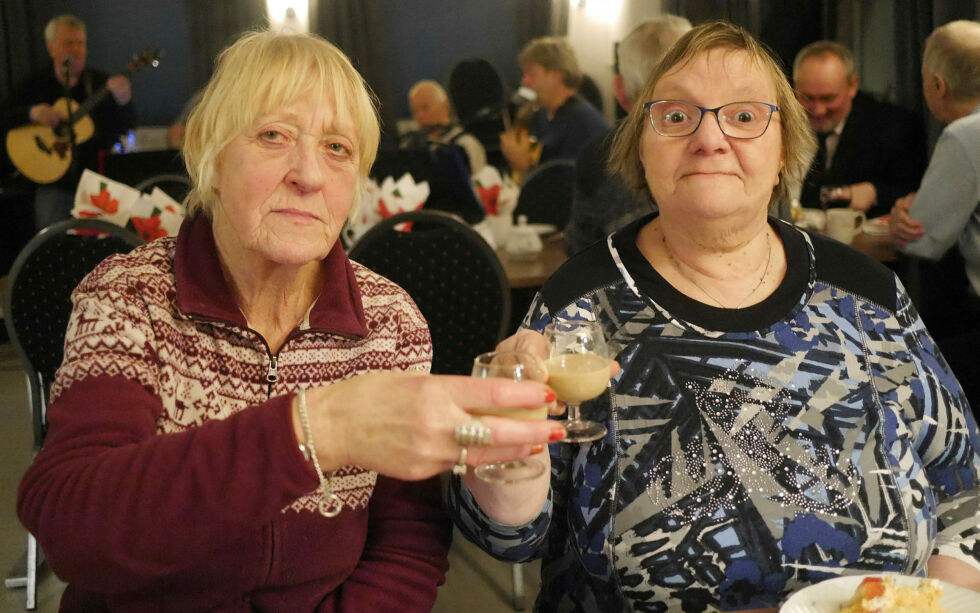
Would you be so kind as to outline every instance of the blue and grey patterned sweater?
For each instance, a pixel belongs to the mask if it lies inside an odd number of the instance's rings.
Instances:
[[[514,562],[542,557],[542,587],[535,610],[565,612],[737,610],[777,606],[792,591],[837,575],[883,570],[922,574],[930,556],[938,552],[980,567],[980,436],[960,388],[893,272],[843,245],[771,220],[786,249],[789,268],[779,288],[765,302],[734,312],[697,303],[674,290],[645,260],[634,243],[645,218],[573,258],[542,288],[524,324],[541,331],[552,316],[598,318],[621,369],[605,395],[583,405],[583,414],[607,423],[607,437],[589,445],[551,445],[552,474],[550,498],[538,518],[524,526],[501,526],[484,515],[457,478],[450,489],[450,506],[463,534],[497,557]]]

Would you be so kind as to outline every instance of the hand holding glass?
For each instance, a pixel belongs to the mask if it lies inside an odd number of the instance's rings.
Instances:
[[[480,378],[501,377],[519,381],[533,381],[544,382],[544,372],[538,360],[530,354],[516,351],[500,351],[481,354],[475,358],[471,375]],[[514,483],[536,478],[544,472],[544,465],[533,459],[528,458],[516,460],[478,465],[474,472],[478,478],[491,483]],[[544,405],[539,408],[534,408],[470,410],[471,414],[526,420],[547,419],[548,409]]]
[[[564,442],[588,442],[604,437],[607,431],[601,423],[580,419],[580,403],[599,396],[606,390],[611,375],[607,347],[602,329],[598,322],[563,320],[555,320],[545,329],[545,337],[552,343],[552,352],[547,364],[549,376],[548,383],[559,399],[566,403],[568,410],[567,418],[560,422],[567,432]]]

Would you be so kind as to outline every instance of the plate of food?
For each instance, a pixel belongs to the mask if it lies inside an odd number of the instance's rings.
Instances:
[[[980,611],[980,593],[935,579],[928,579],[892,573],[882,573],[871,575],[856,575],[833,578],[807,587],[793,594],[779,609],[779,613],[958,613],[968,611]]]
[[[872,235],[886,235],[890,233],[889,224],[889,215],[886,214],[875,218],[868,219],[863,223],[862,230],[864,233]]]

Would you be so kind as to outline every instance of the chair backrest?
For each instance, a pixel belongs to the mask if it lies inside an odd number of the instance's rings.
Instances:
[[[562,230],[567,225],[571,212],[574,189],[574,161],[559,159],[544,163],[527,175],[521,187],[514,213],[515,217],[524,214],[529,222],[551,224]]]
[[[502,169],[507,165],[500,148],[498,135],[506,129],[502,114],[507,107],[506,90],[502,78],[496,68],[484,58],[469,58],[457,62],[452,69],[448,78],[448,95],[460,122],[467,131],[480,141],[486,151],[488,163]]]
[[[492,350],[506,334],[510,316],[510,290],[504,270],[494,250],[471,228],[454,216],[435,211],[416,211],[396,215],[381,222],[366,233],[349,252],[351,258],[401,286],[414,300],[428,323],[432,337],[434,354],[431,372],[439,374],[470,374],[473,358],[480,353]],[[412,222],[411,230],[403,231],[395,228],[407,222]]]
[[[79,282],[105,258],[116,253],[124,253],[143,243],[138,235],[119,226],[100,220],[69,219],[44,228],[21,250],[9,271],[4,299],[4,315],[7,332],[27,374],[34,426],[34,443],[39,449],[46,431],[45,411],[48,391],[62,359],[65,334],[72,307],[70,295]]]
[[[581,83],[578,89],[578,94],[595,107],[601,115],[604,111],[604,100],[603,102],[601,91],[596,83],[590,76],[583,74]]]
[[[177,202],[182,202],[190,190],[191,186],[191,182],[188,176],[180,174],[173,174],[169,173],[156,175],[143,180],[133,187],[141,192],[147,193],[151,192],[154,187],[158,187]]]
[[[488,60],[481,58],[469,58],[457,62],[451,70],[448,80],[448,95],[460,122],[465,125],[482,116],[486,116],[502,108],[505,101],[505,91],[503,81],[498,71]]]

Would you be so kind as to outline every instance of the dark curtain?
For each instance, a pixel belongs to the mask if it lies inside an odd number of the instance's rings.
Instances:
[[[0,101],[6,100],[16,85],[34,71],[42,68],[49,63],[47,54],[39,54],[38,50],[44,50],[43,33],[35,25],[29,0],[3,0],[0,4]]]
[[[516,28],[518,49],[522,47],[532,39],[544,36],[563,36],[567,34],[569,9],[568,0],[518,0],[516,4]]]
[[[781,61],[787,76],[791,76],[793,59],[798,51],[810,42],[824,38],[834,38],[836,27],[837,3],[831,0],[795,0],[791,2],[768,0],[664,0],[664,11],[687,17],[694,25],[713,20],[724,20],[741,26],[770,47]]]
[[[386,63],[383,13],[377,0],[310,0],[310,29],[330,41],[344,51],[381,102],[389,99],[386,75]],[[395,126],[394,110],[382,105],[380,110],[383,125]]]
[[[184,10],[191,28],[193,82],[195,89],[203,88],[211,76],[218,53],[232,42],[244,31],[268,26],[265,0],[225,0],[206,2],[195,0],[184,0]]]

